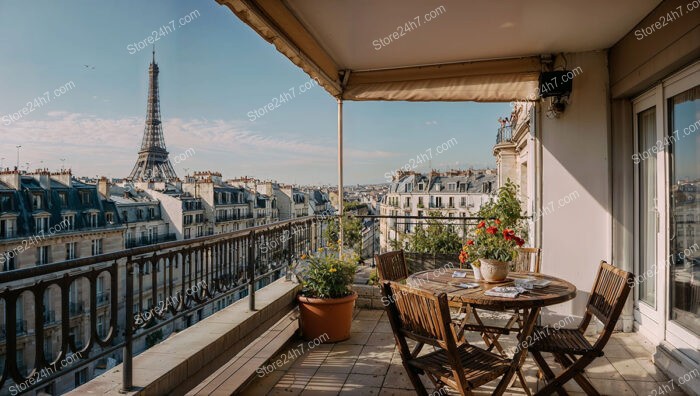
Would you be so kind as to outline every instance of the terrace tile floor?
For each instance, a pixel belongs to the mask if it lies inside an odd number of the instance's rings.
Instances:
[[[266,373],[260,372],[253,382],[244,389],[243,395],[405,395],[416,394],[403,368],[386,315],[382,310],[362,310],[355,311],[350,340],[335,344],[322,344],[311,348],[306,341],[299,339],[289,344],[287,350],[279,355],[281,365]],[[638,333],[616,333],[607,344],[604,357],[597,359],[586,371],[586,376],[602,395],[642,395],[657,394],[663,385],[668,386],[669,379],[652,363],[653,345]],[[537,381],[537,366],[529,356],[522,368],[530,389],[536,390],[543,385]],[[498,382],[494,381],[474,391],[476,395],[490,395]],[[564,388],[572,395],[586,395],[575,382],[571,380]],[[517,380],[505,395],[526,395]],[[478,334],[469,334],[469,342],[483,346]],[[676,385],[674,390],[665,389],[665,395],[685,395]],[[508,348],[514,345],[514,339],[501,339],[503,346]],[[552,367],[556,367],[549,356],[544,354]],[[426,387],[431,391],[432,385],[426,380]],[[499,317],[491,317],[494,322]],[[422,351],[430,351],[429,346]]]

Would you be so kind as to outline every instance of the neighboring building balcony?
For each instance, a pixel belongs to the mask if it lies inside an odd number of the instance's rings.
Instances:
[[[18,320],[16,322],[15,329],[17,337],[27,335],[27,320]],[[6,340],[8,331],[7,325],[3,323],[4,324],[0,324],[0,340]]]
[[[202,203],[198,201],[187,201],[182,203],[182,211],[185,212],[201,211],[203,208]]]
[[[54,310],[45,310],[43,314],[44,322],[45,326],[49,326],[58,324],[59,322],[56,318],[56,314]]]
[[[4,231],[0,232],[0,240],[5,239],[12,239],[17,237],[18,236],[16,231],[15,230],[12,230],[8,231]]]
[[[98,307],[104,306],[108,304],[110,300],[110,295],[109,291],[105,292],[100,292],[96,294],[96,303]]]
[[[513,140],[513,130],[512,125],[507,125],[499,127],[497,134],[497,140],[496,144],[507,143],[511,143]]]
[[[218,215],[215,219],[217,222],[232,221],[242,220],[254,218],[254,216],[251,212],[247,214],[234,214]]]
[[[136,247],[150,245],[167,242],[174,241],[178,238],[175,233],[168,234],[155,236],[136,237],[130,238],[125,240],[125,247],[128,249]]]
[[[79,302],[69,302],[69,313],[70,317],[76,317],[82,315],[84,312],[84,305],[82,301],[77,301]]]

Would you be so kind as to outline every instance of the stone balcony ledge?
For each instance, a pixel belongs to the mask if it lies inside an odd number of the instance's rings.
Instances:
[[[186,329],[170,337],[133,358],[133,390],[126,394],[183,394],[214,372],[221,365],[237,354],[289,312],[296,305],[295,298],[300,287],[298,283],[280,279],[255,293],[256,311],[249,311],[247,296]],[[119,365],[67,394],[75,396],[89,394],[124,395],[120,391],[122,384],[122,365]]]

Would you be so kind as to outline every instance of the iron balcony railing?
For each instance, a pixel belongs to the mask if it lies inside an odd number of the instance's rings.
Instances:
[[[45,310],[43,314],[44,322],[45,325],[52,325],[58,323],[56,319],[56,314],[54,310]]]
[[[166,242],[174,241],[177,239],[176,234],[173,233],[169,234],[154,236],[146,236],[130,238],[125,240],[125,247],[128,249],[136,247],[156,244]]]
[[[249,213],[247,214],[235,214],[217,215],[215,218],[217,222],[228,221],[241,220],[246,219],[250,219],[255,217],[253,213]]]
[[[100,292],[96,294],[96,302],[98,306],[102,306],[106,305],[109,301],[110,296],[109,292]]]
[[[84,306],[83,302],[69,302],[69,316],[71,317],[75,317],[83,314],[84,312]]]
[[[122,363],[123,380],[122,389],[132,389],[132,364],[135,342],[179,321],[191,325],[194,318],[202,319],[198,312],[215,301],[247,292],[250,309],[255,310],[255,291],[272,280],[281,277],[284,271],[301,253],[316,250],[324,245],[323,224],[328,218],[307,217],[184,241],[167,242],[89,257],[0,273],[0,302],[0,318],[17,325],[0,327],[0,333],[6,348],[4,352],[5,367],[0,372],[0,394],[4,393],[12,382],[30,384],[28,373],[51,367],[50,375],[24,389],[28,392],[49,385],[68,372],[74,372],[107,357],[117,356]],[[33,320],[34,328],[27,330],[27,322],[19,319],[23,314],[42,319],[45,309],[43,296],[50,288],[60,290],[60,319],[57,334],[64,343],[51,352],[55,357],[80,352],[81,359],[63,370],[47,359],[44,352],[44,342],[48,326],[41,320]],[[33,296],[32,312],[17,313],[18,299]],[[28,370],[22,370],[21,353],[35,357]],[[75,325],[90,329],[82,340],[75,340]],[[176,306],[169,304],[161,311],[159,298],[180,301]],[[98,293],[97,281],[104,278],[106,292]],[[98,306],[106,307],[108,314],[97,315]],[[23,351],[19,350],[18,338],[24,336]]]
[[[353,215],[349,217],[361,220],[365,228],[369,228],[370,237],[361,239],[359,248],[362,253],[361,258],[370,260],[374,266],[374,255],[393,250],[406,249],[405,255],[409,268],[413,271],[435,268],[447,262],[458,263],[459,247],[455,247],[454,252],[437,252],[419,253],[411,252],[406,237],[414,233],[417,227],[425,227],[431,224],[441,224],[456,234],[461,244],[465,241],[468,231],[477,225],[484,218],[474,217],[467,217],[395,215]],[[383,223],[391,232],[379,233]]]
[[[22,336],[27,334],[27,320],[17,320],[15,326],[16,336]],[[8,326],[5,324],[0,324],[0,340],[6,340],[8,331]]]
[[[512,142],[513,137],[512,134],[512,129],[513,131],[512,125],[504,125],[506,126],[501,126],[498,130],[497,136],[497,140],[496,144],[506,143],[508,142]]]

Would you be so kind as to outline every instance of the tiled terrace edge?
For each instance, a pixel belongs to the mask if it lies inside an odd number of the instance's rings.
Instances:
[[[256,311],[249,311],[247,297],[236,302],[222,310],[165,340],[133,358],[133,378],[134,390],[127,394],[166,394],[192,387],[212,373],[222,364],[239,352],[285,315],[296,305],[295,298],[300,287],[297,283],[280,279],[255,293]],[[122,382],[122,364],[114,368],[72,391],[68,395],[102,394],[123,395],[120,391]]]

